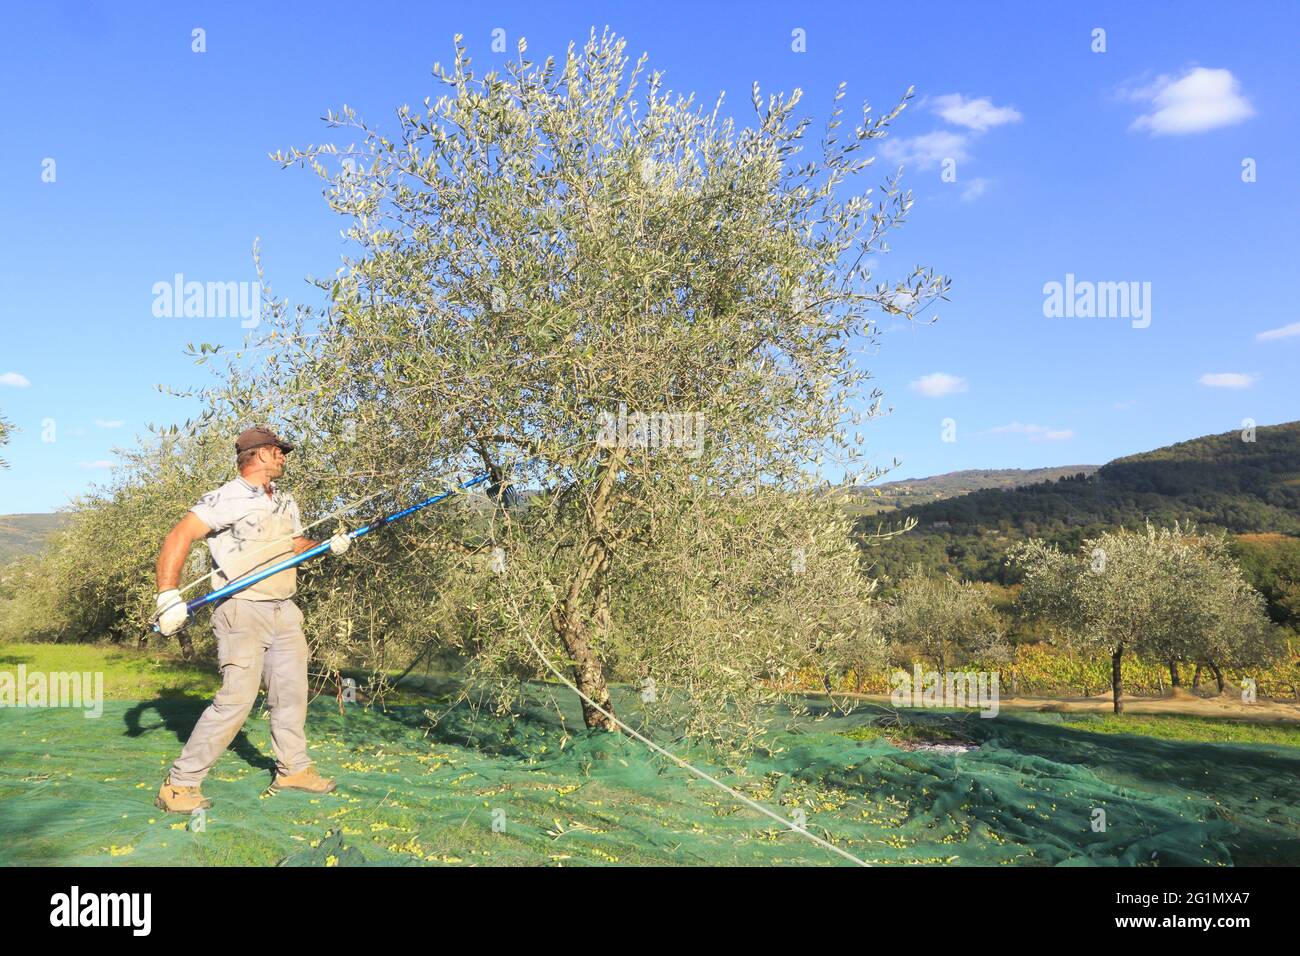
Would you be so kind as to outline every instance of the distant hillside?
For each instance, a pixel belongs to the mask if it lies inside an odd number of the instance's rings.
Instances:
[[[1164,525],[1177,521],[1239,533],[1271,533],[1300,536],[1300,422],[1257,428],[1254,442],[1244,442],[1237,431],[1200,438],[1112,461],[1081,480],[1070,476],[1004,490],[988,489],[859,519],[855,527],[864,533],[914,517],[919,526],[911,533],[870,548],[880,570],[892,576],[914,561],[951,569],[971,579],[1009,581],[1013,574],[1001,564],[1008,544],[1033,535],[1071,547],[1106,527],[1141,525],[1145,518]]]
[[[49,534],[61,527],[68,519],[67,515],[61,514],[26,514],[0,515],[0,566],[17,557],[38,552]]]
[[[934,502],[981,490],[1015,488],[1046,481],[1054,481],[1065,476],[1090,475],[1098,470],[1097,465],[1073,465],[1034,469],[976,469],[956,471],[919,479],[900,480],[866,488],[854,489],[860,499],[853,508],[856,513],[870,515]]]

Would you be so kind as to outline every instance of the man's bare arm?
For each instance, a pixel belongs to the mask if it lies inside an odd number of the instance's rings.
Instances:
[[[173,527],[165,539],[157,562],[156,577],[157,589],[161,593],[178,587],[180,573],[193,543],[207,536],[212,530],[192,512],[188,512],[184,518]]]
[[[300,536],[293,538],[294,554],[299,554],[312,548],[318,545],[321,542]]]

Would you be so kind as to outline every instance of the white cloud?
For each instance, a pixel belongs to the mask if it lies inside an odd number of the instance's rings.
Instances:
[[[1259,376],[1253,374],[1224,372],[1226,373],[1205,373],[1199,379],[1199,384],[1210,387],[1231,388],[1247,388],[1254,384]]]
[[[909,388],[927,397],[936,398],[967,391],[969,387],[965,379],[942,372],[933,372],[909,383]]]
[[[960,164],[970,160],[968,148],[972,136],[980,134],[991,128],[1021,120],[1021,114],[1012,107],[996,106],[987,98],[968,98],[959,93],[939,95],[925,103],[946,122],[970,131],[937,130],[909,138],[887,139],[881,147],[881,154],[890,162],[913,167],[919,171],[928,170],[948,160]],[[985,180],[972,180],[961,196],[964,201],[970,201],[981,195],[988,184]]]
[[[932,101],[934,111],[949,123],[982,132],[990,128],[1010,123],[1019,122],[1023,116],[1013,107],[995,106],[989,98],[968,99],[957,93],[936,96]]]
[[[947,158],[961,164],[969,158],[966,135],[943,130],[939,130],[914,137],[885,141],[881,148],[882,155],[892,163],[915,166],[919,171],[933,168]]]
[[[1022,434],[1028,437],[1030,441],[1038,442],[1043,441],[1058,441],[1067,440],[1074,437],[1074,431],[1067,429],[1055,429],[1048,426],[1033,424],[1023,424],[1017,421],[990,429],[990,433]]]
[[[961,198],[962,202],[971,202],[977,199],[984,194],[991,181],[983,178],[975,178],[968,181],[962,193]]]
[[[1296,336],[1300,336],[1300,322],[1296,322],[1278,328],[1265,331],[1256,334],[1255,339],[1258,341],[1268,341]]]
[[[1195,67],[1176,78],[1162,74],[1152,85],[1130,92],[1130,99],[1147,102],[1151,110],[1133,122],[1130,129],[1147,130],[1153,135],[1177,135],[1202,132],[1242,122],[1254,115],[1254,109],[1240,91],[1240,84],[1229,70]]]
[[[79,466],[83,468],[92,469],[111,469],[114,465],[113,461],[105,460],[97,460],[89,462],[80,462]]]
[[[30,387],[30,382],[26,377],[19,373],[15,372],[7,372],[0,375],[0,385],[16,387]]]
[[[100,428],[107,429],[113,429],[122,427],[126,422],[123,420],[111,420],[95,419],[95,425]]]

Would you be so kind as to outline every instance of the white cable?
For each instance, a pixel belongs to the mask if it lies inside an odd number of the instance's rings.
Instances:
[[[770,818],[828,850],[859,866],[870,867],[868,863],[789,820],[732,788],[661,747],[616,717],[585,694],[570,681],[545,654],[525,628],[523,635],[526,641],[548,669],[566,686],[592,707],[624,731],[657,753],[668,758],[680,767],[713,785],[750,808]],[[512,598],[517,615],[522,623],[522,617],[517,604]]]

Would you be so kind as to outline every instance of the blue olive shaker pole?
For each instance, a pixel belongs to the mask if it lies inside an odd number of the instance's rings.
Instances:
[[[325,541],[308,550],[284,560],[272,566],[240,578],[187,603],[187,613],[191,615],[204,606],[238,593],[271,576],[304,563],[314,557],[329,551],[329,542]],[[370,532],[386,526],[447,498],[454,494],[454,489],[436,495],[348,532],[348,537],[354,540]],[[488,479],[490,475],[485,473],[459,485],[458,489],[467,489]],[[159,629],[155,623],[153,630],[158,633]]]

